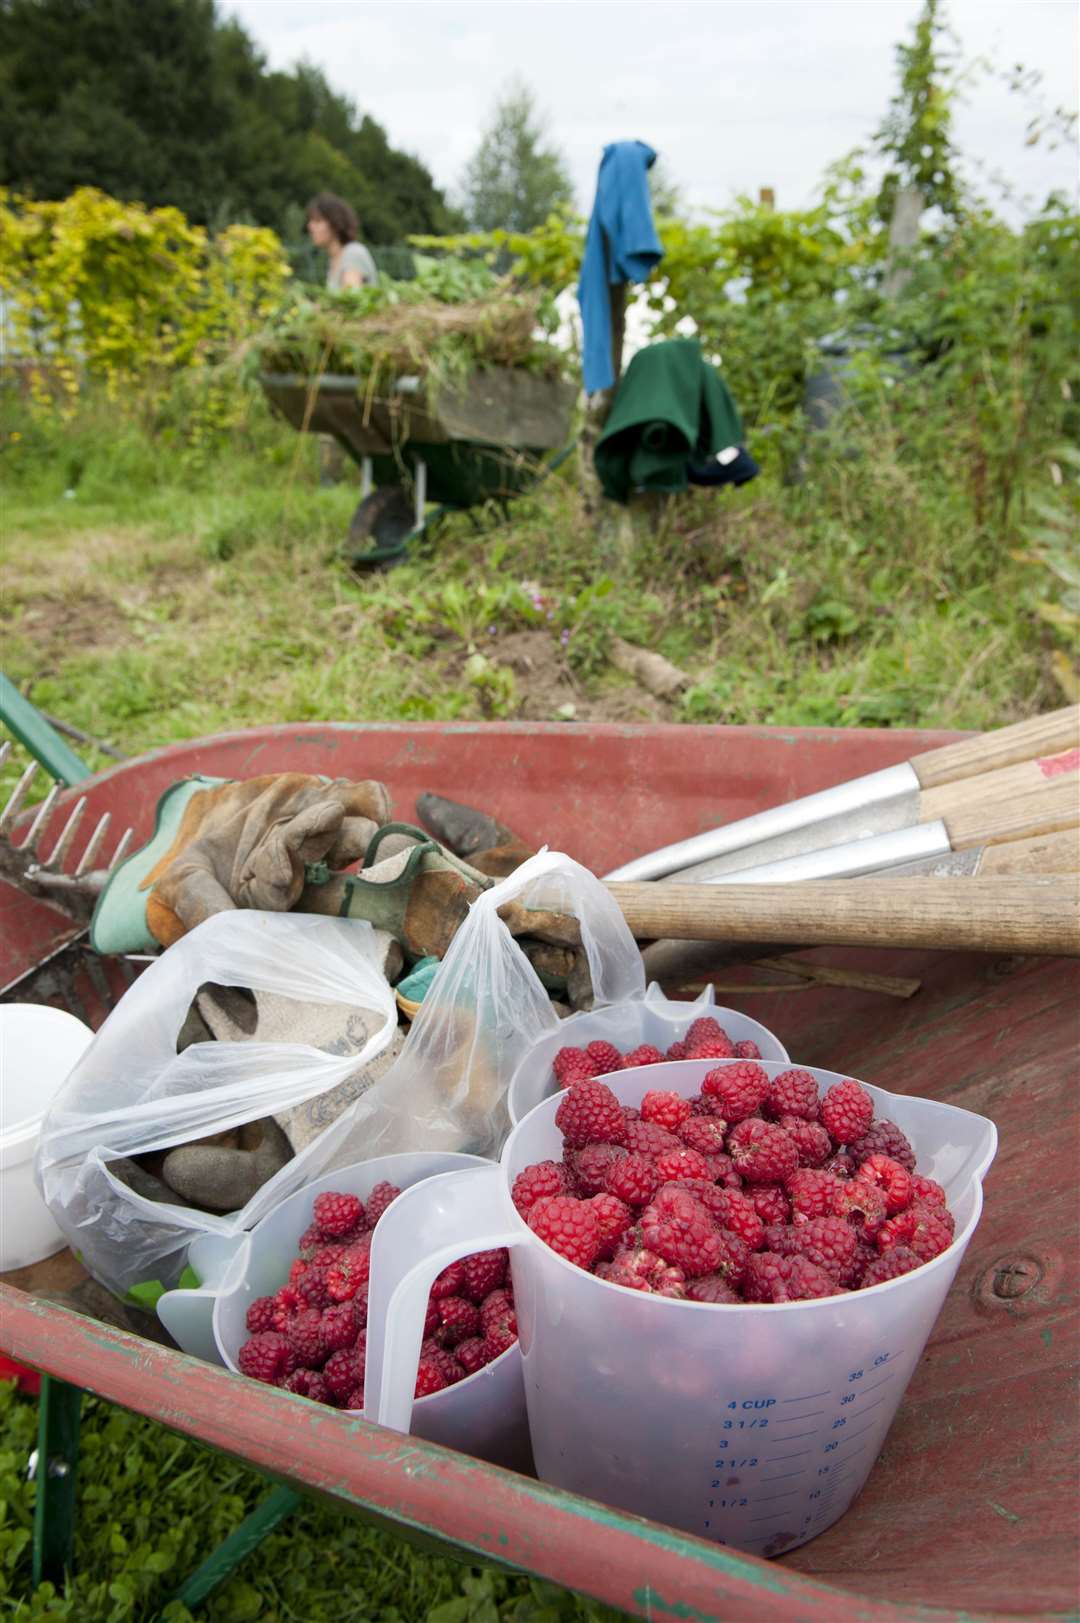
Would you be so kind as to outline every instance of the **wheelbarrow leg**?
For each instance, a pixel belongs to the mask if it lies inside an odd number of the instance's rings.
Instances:
[[[34,1587],[47,1580],[61,1585],[72,1567],[75,1523],[75,1493],[81,1411],[82,1389],[46,1375],[41,1379],[36,1474],[37,1487],[32,1548],[32,1579]]]
[[[204,1600],[211,1591],[232,1574],[235,1569],[302,1501],[302,1496],[287,1487],[279,1486],[226,1538],[198,1568],[172,1598],[191,1610]]]

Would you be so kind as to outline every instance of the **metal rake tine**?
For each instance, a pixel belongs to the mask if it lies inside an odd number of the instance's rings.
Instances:
[[[123,859],[134,837],[134,829],[130,827],[123,834],[109,863],[106,871],[110,872],[117,867]]]
[[[26,838],[19,849],[28,850],[33,849],[38,838],[43,832],[53,808],[62,791],[63,786],[58,783],[54,783],[37,810]]]
[[[58,872],[72,844],[76,833],[81,823],[88,801],[83,795],[75,805],[48,859],[42,858],[42,867]]]
[[[18,781],[0,815],[0,835],[5,834],[20,811],[30,786],[38,770],[38,764],[36,760],[29,764]]]
[[[111,822],[111,812],[106,812],[99,821],[92,834],[85,850],[76,868],[74,877],[79,878],[91,867],[102,845]]]

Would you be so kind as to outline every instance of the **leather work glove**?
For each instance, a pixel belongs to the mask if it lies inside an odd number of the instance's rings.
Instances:
[[[306,865],[321,862],[344,869],[364,854],[378,827],[387,822],[391,801],[385,785],[373,780],[355,783],[299,773],[277,773],[228,783],[196,792],[187,803],[173,843],[142,882],[140,889],[149,891],[145,920],[153,937],[166,947],[214,913],[243,907],[285,912],[295,905],[304,887]]]

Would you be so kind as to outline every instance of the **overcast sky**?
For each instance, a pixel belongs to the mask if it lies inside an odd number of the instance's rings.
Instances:
[[[240,18],[276,68],[307,59],[386,128],[391,142],[421,156],[440,185],[452,195],[500,92],[515,75],[531,85],[546,116],[551,137],[569,164],[583,212],[591,206],[597,164],[604,143],[631,136],[648,141],[663,155],[668,173],[694,208],[722,207],[738,192],[773,186],[780,208],[809,204],[826,165],[870,136],[885,108],[895,83],[893,46],[909,34],[921,0],[489,0],[219,0],[220,11]],[[1019,62],[1042,73],[1044,103],[1076,109],[1078,97],[1078,9],[1075,0],[948,0],[947,10],[965,61],[988,56],[999,70]],[[982,76],[972,85],[956,123],[963,151],[1008,176],[1017,193],[1039,201],[1053,187],[1077,194],[1077,149],[1025,147],[1026,105],[998,81]]]

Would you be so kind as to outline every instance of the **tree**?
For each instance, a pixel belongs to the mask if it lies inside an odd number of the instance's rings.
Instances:
[[[94,185],[121,199],[178,206],[195,223],[218,225],[237,218],[285,231],[311,193],[325,188],[345,194],[360,216],[365,237],[375,244],[400,241],[408,233],[452,230],[457,220],[420,161],[392,147],[383,128],[334,91],[318,68],[305,64],[289,72],[269,72],[261,54],[240,23],[218,19],[213,0],[0,0],[0,183],[43,199],[62,198],[80,185]]]
[[[900,84],[874,140],[891,164],[879,195],[879,213],[884,220],[891,219],[896,192],[902,187],[917,188],[926,207],[937,207],[947,214],[956,214],[961,199],[955,172],[956,153],[951,136],[953,89],[951,70],[938,47],[946,26],[940,14],[940,0],[925,0],[910,43],[896,46]]]
[[[470,228],[481,231],[500,229],[526,233],[543,223],[557,206],[573,202],[573,188],[563,157],[556,149],[544,145],[545,130],[531,91],[523,84],[511,85],[496,104],[492,119],[465,171],[462,184],[463,204]]]

